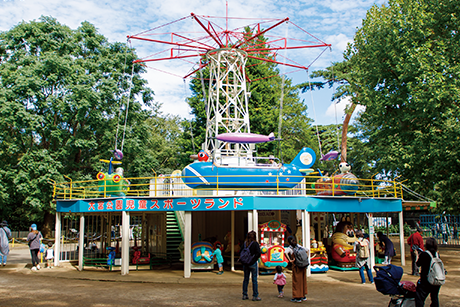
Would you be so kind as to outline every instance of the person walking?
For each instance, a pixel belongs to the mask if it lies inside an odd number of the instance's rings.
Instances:
[[[252,275],[253,295],[252,301],[261,301],[258,290],[258,260],[260,257],[260,247],[257,241],[255,231],[250,231],[247,235],[247,237],[244,243],[243,249],[240,253],[240,263],[244,254],[246,254],[246,250],[249,254],[249,259],[244,261],[243,266],[244,275],[243,286],[242,290],[243,294],[242,299],[245,300],[249,299],[248,292],[249,276]]]
[[[287,240],[289,247],[285,249],[285,254],[287,258],[292,265],[292,297],[291,302],[295,302],[299,303],[307,300],[307,288],[306,271],[306,267],[298,267],[295,263],[295,257],[294,250],[297,248],[303,248],[302,246],[298,245],[296,239],[292,236],[288,236]]]
[[[40,269],[38,254],[40,247],[42,237],[41,233],[37,230],[37,226],[36,224],[32,224],[30,228],[30,232],[28,235],[27,239],[29,246],[30,251],[32,260],[32,266],[31,270],[35,271]]]
[[[416,276],[420,276],[419,271],[419,269],[416,263],[420,249],[422,252],[424,249],[423,239],[421,233],[422,235],[422,229],[419,227],[417,227],[417,231],[410,236],[407,240],[407,242],[410,246],[410,250],[412,265],[412,275]]]
[[[11,232],[9,228],[8,229],[8,224],[6,220],[4,220],[0,225],[0,262],[4,268],[5,265],[6,266],[7,261],[7,257],[9,253],[9,239],[11,239]]]
[[[286,277],[284,273],[283,274],[283,269],[280,265],[276,266],[276,272],[274,277],[274,281],[273,283],[277,285],[279,296],[278,294],[278,298],[282,298],[284,295],[284,287],[286,283]]]
[[[372,272],[370,268],[370,263],[369,261],[370,257],[369,245],[370,245],[368,240],[364,238],[364,235],[362,231],[358,230],[356,233],[356,236],[359,240],[354,242],[354,250],[357,254],[355,267],[359,268],[359,272],[361,279],[362,284],[365,284],[366,282],[364,271],[366,271],[369,281],[373,284],[374,282]]]
[[[391,264],[391,258],[395,256],[396,254],[393,243],[392,242],[388,237],[381,232],[377,232],[377,236],[379,239],[379,244],[382,248],[383,245],[385,250],[384,254],[385,258],[384,262],[381,264]]]
[[[432,285],[428,281],[428,275],[430,268],[432,257],[440,256],[437,253],[438,246],[436,240],[433,238],[426,238],[425,251],[420,253],[416,265],[421,268],[420,278],[417,283],[415,303],[417,307],[423,307],[426,299],[429,293],[431,300],[431,307],[439,307],[439,297],[438,299],[439,291],[441,286]]]

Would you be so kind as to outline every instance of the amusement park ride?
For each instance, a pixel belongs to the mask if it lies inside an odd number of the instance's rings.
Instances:
[[[312,167],[316,160],[315,151],[310,148],[303,148],[290,164],[262,164],[259,160],[268,158],[255,156],[255,144],[276,141],[275,134],[263,135],[251,133],[248,106],[251,94],[247,89],[248,77],[246,70],[246,62],[251,58],[251,65],[262,65],[267,62],[282,65],[296,71],[308,71],[312,63],[307,66],[298,63],[287,57],[288,53],[299,53],[317,49],[316,60],[330,45],[318,39],[290,21],[289,18],[281,19],[245,19],[228,17],[228,11],[227,16],[222,18],[192,14],[173,22],[128,37],[128,41],[140,41],[167,47],[165,50],[135,61],[153,69],[150,65],[163,61],[180,61],[193,68],[182,77],[201,79],[206,115],[206,136],[200,152],[194,157],[198,160],[183,168],[182,179],[187,186],[193,189],[214,189],[283,190],[292,189],[313,171]],[[286,267],[288,263],[284,255],[284,233],[286,225],[274,220],[260,225],[262,255],[259,266],[271,271],[278,265]],[[332,180],[326,177],[319,179],[316,185],[319,195],[332,195],[327,191],[342,191],[342,194],[355,193],[353,176],[345,166],[342,174]],[[127,190],[127,183],[120,174],[113,174],[111,165],[120,162],[110,159],[108,173],[99,173],[98,178],[101,182],[100,191],[108,194],[123,193]],[[208,269],[213,267],[213,246],[207,242],[197,242],[192,245],[192,263],[195,269]],[[292,26],[295,39],[281,34],[280,27]],[[320,160],[325,161],[336,159],[339,152],[333,151],[321,156]],[[206,95],[203,76],[203,69],[209,69],[208,90]],[[114,154],[115,160],[121,160],[123,153],[115,147]],[[236,26],[232,31],[228,27],[242,21],[252,23]],[[111,181],[112,190],[108,191],[106,181],[109,176]],[[280,123],[281,125],[283,93],[280,98]],[[188,30],[182,32],[168,31],[175,27]]]

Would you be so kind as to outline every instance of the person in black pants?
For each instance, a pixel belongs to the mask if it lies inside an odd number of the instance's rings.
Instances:
[[[415,303],[416,303],[416,307],[423,307],[426,299],[428,295],[430,295],[431,301],[431,307],[439,307],[439,300],[438,296],[440,288],[440,286],[431,285],[428,281],[427,277],[429,272],[432,257],[426,252],[429,251],[435,258],[437,253],[437,241],[433,238],[427,238],[425,245],[425,252],[421,252],[417,261],[416,265],[421,268],[421,277],[417,283]]]
[[[259,245],[257,241],[257,235],[255,231],[250,231],[247,236],[247,238],[244,243],[244,247],[249,246],[250,254],[253,256],[251,262],[243,265],[244,278],[243,283],[243,294],[242,299],[245,300],[249,299],[248,294],[248,290],[249,278],[252,274],[253,296],[252,301],[261,301],[258,290],[258,260],[261,254]]]

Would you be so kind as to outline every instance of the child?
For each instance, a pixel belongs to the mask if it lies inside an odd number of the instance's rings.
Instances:
[[[218,243],[217,242],[215,251],[213,253],[213,257],[214,255],[217,262],[219,270],[218,275],[222,275],[223,273],[223,261],[224,261],[222,256],[221,249],[221,244]]]
[[[279,294],[278,297],[281,298],[284,296],[284,292],[283,290],[286,283],[286,277],[284,273],[282,271],[282,267],[278,265],[277,267],[276,265],[276,272],[277,272],[274,277],[274,284],[276,284],[277,285]]]
[[[48,242],[48,249],[46,251],[46,255],[45,259],[47,260],[47,266],[48,268],[52,268],[53,267],[54,255],[54,247],[53,242]]]

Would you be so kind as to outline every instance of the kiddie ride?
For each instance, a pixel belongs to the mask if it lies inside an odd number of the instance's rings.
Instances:
[[[339,165],[339,169],[341,173],[333,177],[323,176],[319,170],[321,178],[319,178],[313,186],[318,196],[319,195],[331,195],[335,196],[342,195],[351,195],[356,193],[358,189],[358,180],[356,176],[350,172],[351,168],[349,164],[345,162],[341,162]]]
[[[286,267],[288,264],[288,260],[285,255],[284,242],[284,234],[286,230],[286,225],[276,220],[272,220],[263,224],[259,224],[260,240],[261,256],[259,260],[259,268],[266,270],[266,275],[274,272],[276,266]]]
[[[108,171],[103,173],[102,171],[97,174],[97,178],[99,182],[98,186],[99,186],[98,190],[100,194],[104,194],[104,197],[110,197],[125,196],[129,190],[129,181],[123,177],[123,168],[119,167],[113,173],[113,165],[121,164],[121,161],[113,161],[113,157],[109,160],[104,160],[102,159],[99,161],[104,162],[109,164]]]
[[[357,239],[354,233],[353,226],[351,222],[344,219],[338,223],[336,227],[336,232],[332,236],[332,243],[331,256],[334,261],[334,265],[329,266],[332,268],[340,270],[355,270],[356,253],[353,250],[353,244]]]

